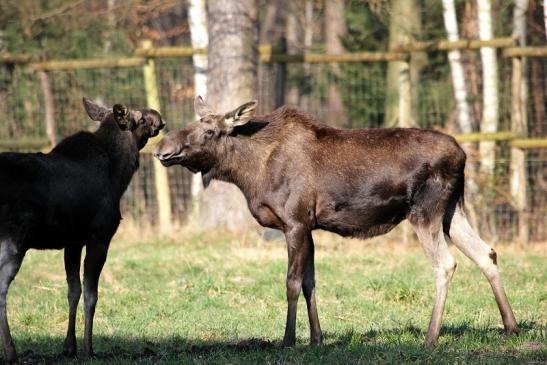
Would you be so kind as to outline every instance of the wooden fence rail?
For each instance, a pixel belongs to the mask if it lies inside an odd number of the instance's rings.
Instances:
[[[547,138],[521,138],[513,132],[505,131],[506,132],[486,133],[453,134],[454,138],[460,143],[469,142],[481,142],[488,141],[509,142],[509,146],[525,150],[534,149],[542,149],[547,148]],[[47,138],[27,138],[12,140],[14,139],[0,139],[0,150],[11,150],[15,149],[26,150],[33,150],[46,152],[52,148]],[[151,140],[143,149],[141,153],[151,153],[158,139]]]
[[[387,52],[359,52],[338,54],[334,55],[330,54],[306,53],[292,54],[280,53],[278,48],[266,44],[259,47],[260,61],[267,63],[328,63],[398,61],[407,60],[412,52],[443,51],[461,49],[478,49],[482,47],[503,48],[502,57],[547,57],[547,47],[515,47],[515,42],[513,38],[498,38],[489,40],[483,40],[465,39],[453,42],[447,41],[423,41],[394,46]],[[0,63],[22,64],[32,71],[46,71],[95,68],[142,67],[148,58],[191,57],[196,54],[206,54],[208,50],[188,47],[164,47],[146,48],[140,47],[135,49],[133,57],[90,59],[56,60],[37,61],[35,57],[27,54],[0,53]]]
[[[456,50],[472,50],[488,47],[500,49],[502,57],[511,58],[513,67],[512,92],[512,130],[490,133],[455,134],[454,136],[460,143],[471,142],[496,141],[507,143],[512,152],[511,169],[511,183],[528,181],[524,165],[526,150],[547,148],[547,138],[525,138],[527,133],[525,129],[515,127],[526,106],[519,102],[521,77],[517,67],[525,57],[547,57],[547,47],[518,47],[514,38],[497,38],[489,40],[481,40],[463,39],[455,42],[443,41],[417,41],[395,46],[384,52],[360,52],[337,54],[302,53],[298,54],[287,54],[282,47],[259,46],[260,62],[277,65],[283,68],[286,63],[337,63],[360,62],[409,62],[412,52],[430,52]],[[144,42],[142,47],[136,48],[132,57],[91,59],[53,60],[44,60],[25,54],[0,53],[0,64],[20,65],[26,72],[40,74],[45,82],[49,71],[139,67],[143,70],[148,106],[159,110],[158,86],[154,64],[154,59],[163,58],[188,58],[198,54],[206,54],[207,50],[188,47],[152,47],[151,42]],[[156,161],[154,167],[155,185],[158,202],[158,210],[162,231],[166,232],[170,230],[171,220],[169,182],[165,171]],[[18,140],[8,139],[0,139],[0,150],[18,150],[47,152],[55,139],[54,131],[49,131],[50,138],[25,138]],[[512,198],[518,201],[515,206],[519,211],[519,232],[529,232],[525,222],[527,202],[526,184],[513,184],[519,187],[519,192],[512,193]],[[150,153],[153,149],[155,141],[151,141],[141,153]],[[522,241],[527,241],[526,234],[518,234]],[[277,74],[284,75],[283,71]],[[283,97],[275,99],[283,100]]]

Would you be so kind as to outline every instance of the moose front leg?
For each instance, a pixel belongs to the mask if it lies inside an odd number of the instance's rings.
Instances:
[[[84,263],[84,304],[85,318],[84,341],[84,352],[87,357],[93,356],[92,338],[93,326],[93,322],[96,304],[98,299],[98,285],[99,277],[107,257],[108,244],[97,244],[93,245],[88,245],[86,249],[86,255]]]
[[[288,268],[286,284],[288,306],[285,333],[283,342],[283,346],[290,347],[295,345],[296,339],[295,330],[298,298],[301,290],[307,262],[310,256],[312,243],[311,238],[311,230],[301,224],[297,224],[285,230],[288,252]],[[312,307],[314,313],[316,313],[314,297],[312,301],[313,290],[307,290],[309,303],[308,307]],[[313,315],[314,321],[317,315]]]
[[[76,343],[75,328],[77,309],[81,294],[80,266],[82,246],[75,247],[69,247],[65,248],[64,257],[66,277],[68,288],[67,296],[69,308],[69,315],[67,333],[64,345],[64,355],[71,357],[76,356]]]
[[[318,345],[322,343],[322,334],[320,325],[318,315],[315,297],[315,278],[314,255],[314,245],[312,236],[310,231],[309,238],[310,245],[309,248],[309,253],[306,262],[302,287],[307,306],[310,329],[310,345]]]

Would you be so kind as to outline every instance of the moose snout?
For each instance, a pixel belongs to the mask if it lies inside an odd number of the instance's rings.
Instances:
[[[174,158],[181,157],[182,148],[179,143],[174,142],[169,140],[169,134],[159,141],[153,152],[153,156],[157,158],[160,162],[165,163]]]

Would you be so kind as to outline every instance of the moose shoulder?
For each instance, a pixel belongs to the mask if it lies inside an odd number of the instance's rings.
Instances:
[[[465,154],[453,138],[436,131],[417,129],[377,129],[343,130],[323,125],[294,109],[283,107],[267,115],[254,116],[256,102],[248,102],[228,113],[214,113],[199,96],[195,103],[196,113],[202,118],[184,129],[168,133],[157,146],[155,155],[166,166],[179,164],[194,172],[201,172],[205,187],[213,178],[236,184],[244,194],[253,215],[261,225],[280,229],[285,233],[289,255],[289,268],[287,276],[288,313],[284,344],[289,346],[295,343],[296,301],[302,289],[308,306],[312,343],[320,343],[322,338],[314,297],[314,251],[311,230],[323,229],[347,236],[370,237],[388,232],[404,219],[409,219],[434,269],[437,294],[426,342],[434,345],[439,335],[442,314],[448,285],[456,266],[443,235],[443,230],[464,253],[480,266],[492,285],[507,333],[517,331],[516,322],[501,284],[496,264],[490,257],[493,251],[470,227],[463,208]]]

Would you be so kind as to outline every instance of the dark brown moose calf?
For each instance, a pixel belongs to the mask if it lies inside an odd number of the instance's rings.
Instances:
[[[92,340],[93,319],[98,297],[98,283],[100,274],[106,259],[110,241],[120,223],[120,200],[139,164],[139,150],[166,125],[159,113],[151,109],[130,110],[125,105],[117,104],[112,108],[103,107],[84,98],[84,106],[90,118],[101,123],[94,133],[80,132],[64,139],[49,154],[35,153],[0,153],[0,330],[7,362],[16,362],[17,356],[8,325],[6,306],[6,296],[11,282],[19,270],[26,252],[30,249],[64,249],[64,258],[68,288],[69,311],[67,336],[64,345],[64,353],[69,356],[76,356],[75,326],[77,306],[82,292],[80,269],[82,248],[86,246],[83,287],[85,320],[84,353],[89,356],[93,355]]]
[[[267,115],[255,116],[256,101],[246,103],[226,114],[214,113],[199,96],[195,102],[195,110],[201,119],[181,130],[168,133],[156,146],[155,155],[165,166],[179,164],[194,172],[201,172],[205,187],[213,178],[236,184],[246,197],[250,211],[261,225],[282,230],[286,237],[288,252],[287,294],[288,306],[284,345],[295,345],[295,324],[298,297],[302,288],[307,305],[312,344],[320,344],[322,339],[314,292],[314,245],[311,232],[317,228],[344,235],[365,238],[387,233],[405,218],[410,221],[433,267],[437,294],[425,342],[429,345],[437,343],[448,286],[456,267],[456,263],[448,248],[443,231],[459,249],[480,267],[492,287],[507,334],[518,332],[517,324],[503,288],[497,266],[495,251],[484,242],[471,227],[465,215],[463,198],[465,154],[452,137],[432,130],[408,129],[377,129],[343,130],[319,124],[310,117],[285,106]]]

